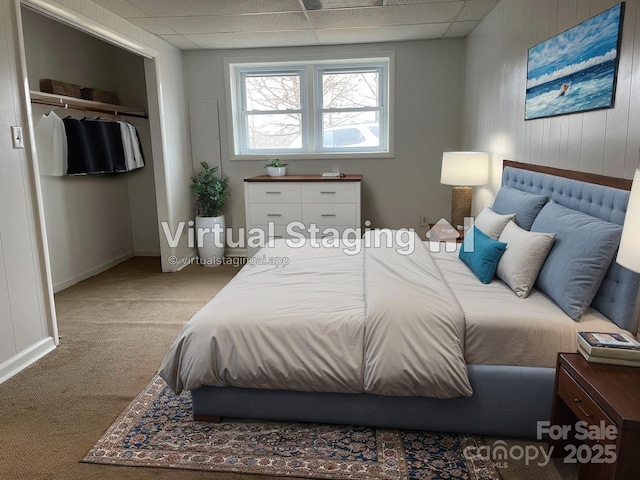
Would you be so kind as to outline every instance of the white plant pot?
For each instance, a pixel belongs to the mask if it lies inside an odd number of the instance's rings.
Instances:
[[[278,177],[285,176],[286,174],[286,167],[267,167],[267,171],[268,175],[274,177]]]
[[[206,217],[196,216],[196,240],[198,248],[199,260],[199,264],[210,267],[215,267],[221,265],[225,249],[225,217],[223,215],[215,217]]]

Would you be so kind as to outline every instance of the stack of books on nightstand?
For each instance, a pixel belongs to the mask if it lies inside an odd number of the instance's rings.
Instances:
[[[577,337],[578,341],[578,352],[582,354],[587,361],[595,363],[640,367],[640,343],[628,335],[612,333],[590,332],[579,332]]]

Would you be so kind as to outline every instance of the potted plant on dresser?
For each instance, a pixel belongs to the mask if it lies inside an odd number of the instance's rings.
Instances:
[[[216,175],[217,167],[211,167],[205,162],[201,162],[203,170],[193,177],[191,187],[196,192],[196,240],[198,244],[199,263],[206,266],[219,266],[224,255],[226,239],[225,234],[225,219],[222,212],[226,201],[229,196],[229,178]]]
[[[269,176],[275,177],[286,176],[286,168],[287,164],[282,162],[278,159],[272,159],[265,163],[264,167],[266,168]]]

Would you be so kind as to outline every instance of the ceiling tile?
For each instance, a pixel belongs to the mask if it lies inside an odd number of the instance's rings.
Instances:
[[[178,33],[185,34],[220,33],[233,32],[254,32],[288,30],[302,30],[311,27],[304,13],[295,13],[244,15],[214,16],[184,17],[165,17],[161,19],[163,23]]]
[[[444,36],[447,38],[461,38],[466,36],[473,31],[473,30],[479,23],[479,21],[466,21],[462,22],[453,22],[446,32]]]
[[[271,32],[256,32],[252,36],[245,33],[231,33],[201,34],[187,35],[186,37],[203,49],[222,49],[289,46],[315,45],[317,42],[311,30],[301,30],[297,31]]]
[[[436,4],[423,4],[382,7],[311,11],[308,14],[315,28],[338,28],[371,27],[387,25],[404,25],[449,22],[456,18],[464,2],[447,2]]]
[[[128,0],[132,5],[154,17],[181,16],[220,15],[278,12],[303,11],[298,0],[183,0]]]
[[[459,16],[455,20],[460,21],[481,20],[498,4],[500,0],[466,0]]]
[[[142,17],[149,16],[148,13],[142,11],[130,4],[129,0],[91,0],[98,5],[99,5],[113,13],[125,18]]]
[[[141,18],[130,18],[129,21],[135,25],[157,35],[168,34],[174,34],[179,33],[166,25],[165,18],[160,19],[156,18],[143,17]]]
[[[316,34],[321,44],[343,44],[356,43],[385,42],[440,38],[445,32],[449,25],[448,23],[435,24],[396,26],[370,27],[342,29],[324,29],[316,30]]]
[[[182,50],[190,50],[199,49],[201,48],[183,35],[175,35],[160,35],[161,39],[162,38],[174,46]]]

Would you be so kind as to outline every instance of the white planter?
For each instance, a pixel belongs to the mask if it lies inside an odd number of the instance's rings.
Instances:
[[[267,167],[267,172],[269,176],[274,177],[278,177],[285,176],[286,174],[286,167]]]
[[[225,249],[225,217],[223,215],[215,217],[206,217],[196,216],[196,241],[198,246],[199,264],[210,267],[215,267],[221,265]]]

